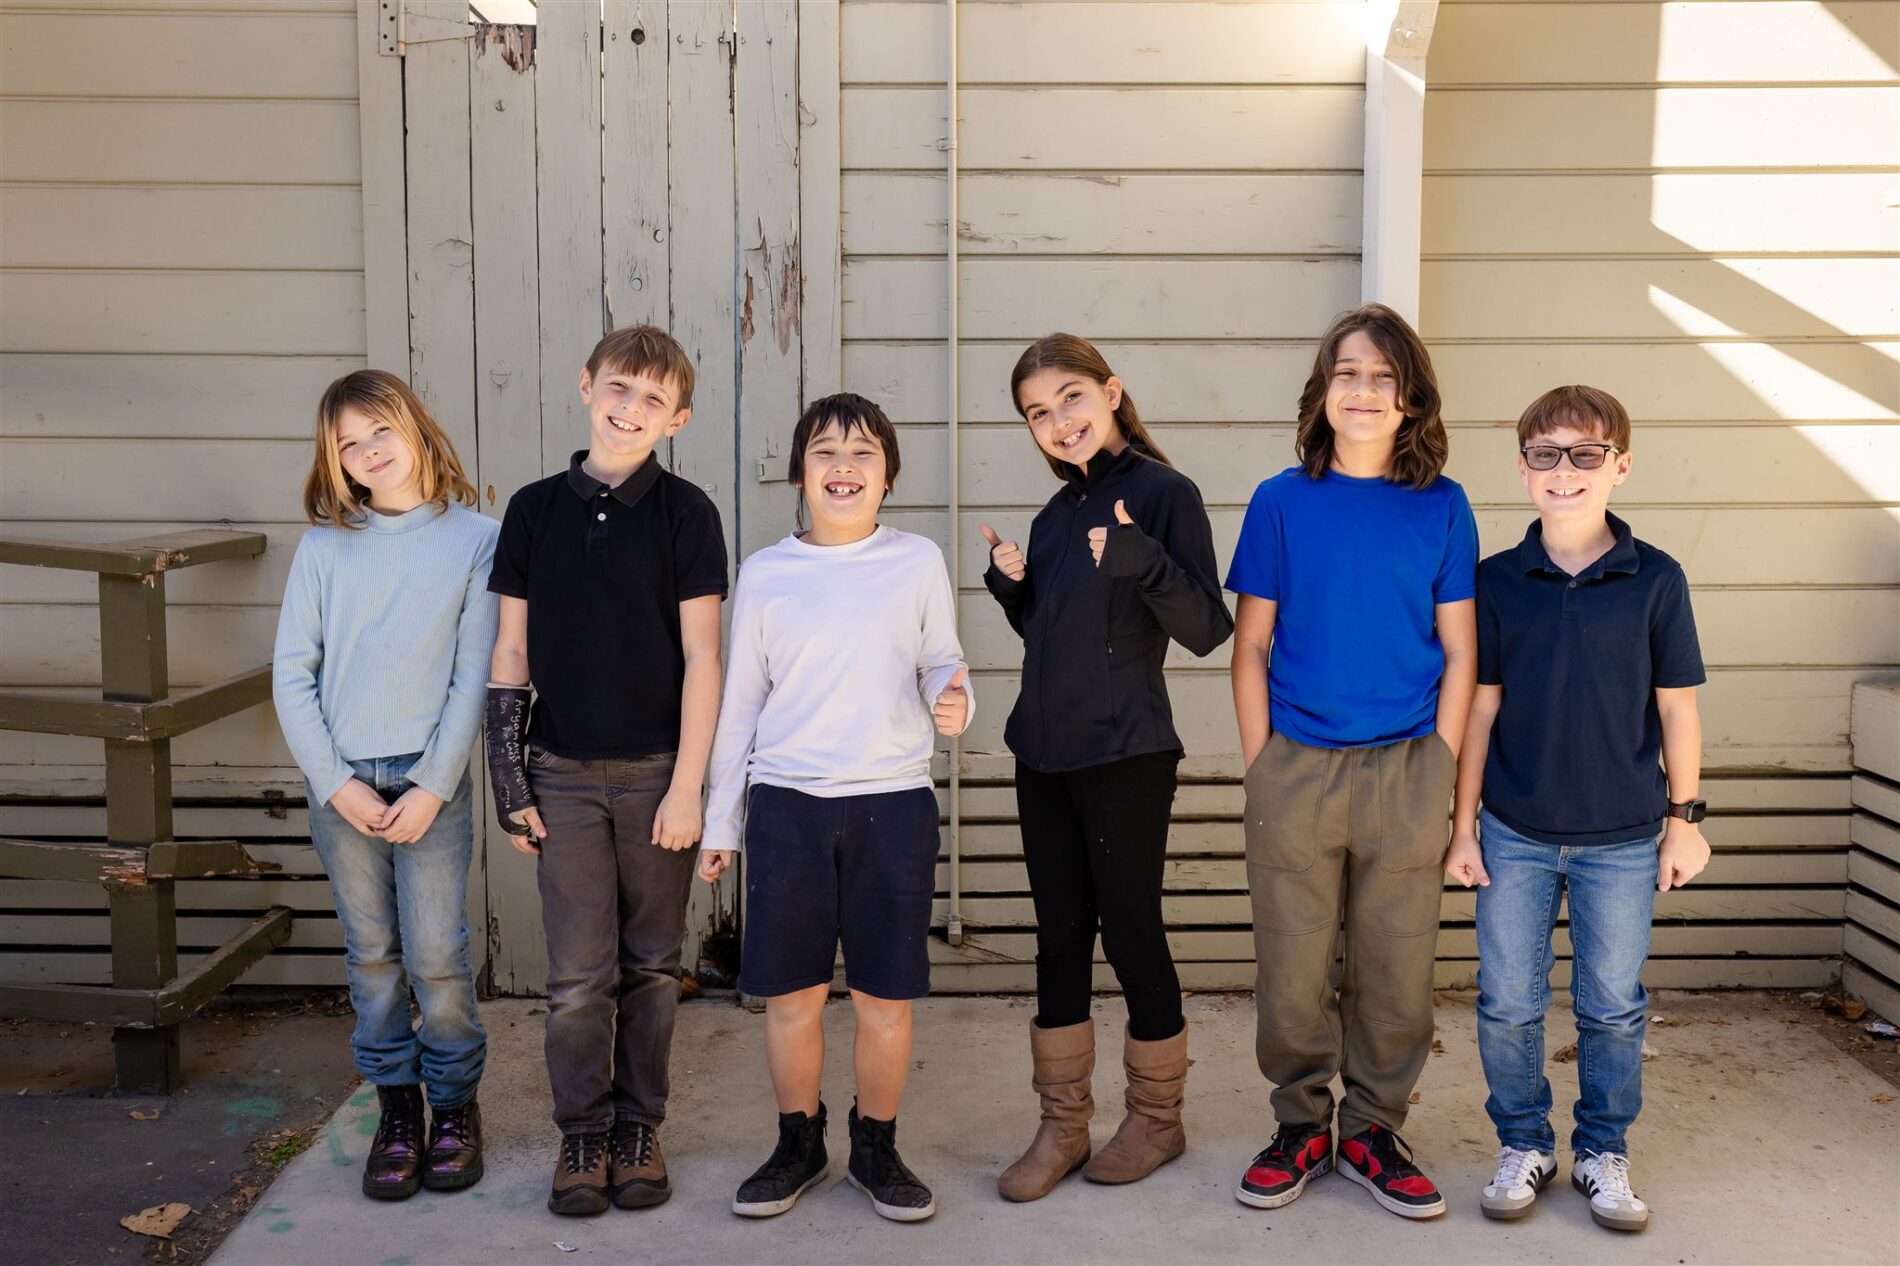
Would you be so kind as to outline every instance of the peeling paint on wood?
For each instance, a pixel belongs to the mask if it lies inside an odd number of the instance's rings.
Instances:
[[[508,67],[517,73],[531,72],[534,64],[537,26],[485,23],[476,25],[475,44],[478,56],[485,56],[491,48],[497,50]],[[498,101],[495,109],[504,108]]]

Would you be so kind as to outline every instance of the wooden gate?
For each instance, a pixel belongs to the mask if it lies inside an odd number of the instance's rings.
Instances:
[[[720,507],[733,560],[784,533],[793,513],[779,458],[803,400],[837,389],[836,7],[785,0],[582,0],[540,5],[533,26],[474,22],[467,0],[379,0],[364,32],[362,89],[371,361],[402,367],[473,463],[484,511],[499,516],[514,488],[562,468],[588,435],[576,381],[589,351],[604,330],[643,321],[669,328],[697,361],[694,418],[660,455],[672,471],[701,485]],[[471,888],[471,912],[485,927],[486,979],[498,993],[540,992],[547,966],[533,865],[491,824]],[[697,885],[685,953],[691,966],[709,935],[734,926],[737,896],[729,880],[717,894]],[[812,189],[800,188],[801,136],[830,139]],[[802,81],[801,54],[819,69]]]

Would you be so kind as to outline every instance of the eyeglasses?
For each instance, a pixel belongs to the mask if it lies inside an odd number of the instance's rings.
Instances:
[[[1572,466],[1579,471],[1599,469],[1612,455],[1621,451],[1617,446],[1603,443],[1581,443],[1567,446],[1545,445],[1530,445],[1519,448],[1527,467],[1537,471],[1546,471],[1556,468],[1564,456],[1568,455]]]

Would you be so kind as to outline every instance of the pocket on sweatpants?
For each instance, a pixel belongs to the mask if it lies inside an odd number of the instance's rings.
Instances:
[[[1276,732],[1248,769],[1244,779],[1245,803],[1243,824],[1248,865],[1283,871],[1303,871],[1311,868],[1317,856],[1317,825],[1323,764],[1305,758],[1309,752]]]
[[[1389,748],[1380,779],[1381,807],[1381,862],[1386,871],[1399,872],[1442,866],[1449,843],[1451,799],[1457,775],[1457,762],[1446,742],[1435,731]]]

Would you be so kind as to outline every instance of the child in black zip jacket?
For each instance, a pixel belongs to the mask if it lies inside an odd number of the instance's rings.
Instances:
[[[1074,335],[1052,334],[1029,346],[1011,374],[1012,398],[1055,475],[1065,483],[1032,522],[1027,553],[983,524],[992,559],[984,581],[1026,643],[1021,693],[1006,726],[1005,741],[1017,758],[1016,784],[1024,851],[1037,919],[1038,1012],[1030,1029],[1034,1085],[1042,1101],[1042,1123],[1028,1151],[998,1178],[999,1193],[1012,1201],[1038,1200],[1078,1166],[1095,1183],[1136,1182],[1185,1150],[1181,1113],[1188,1058],[1179,982],[1167,943],[1161,897],[1168,827],[1182,746],[1174,728],[1162,666],[1170,639],[1203,657],[1228,640],[1234,626],[1221,594],[1208,519],[1195,483],[1173,469],[1143,427],[1132,400],[1094,345]],[[1098,929],[1130,1012],[1124,1050],[1127,1114],[1111,1142],[1090,1160],[1094,1042],[1089,1010],[1093,948]]]

